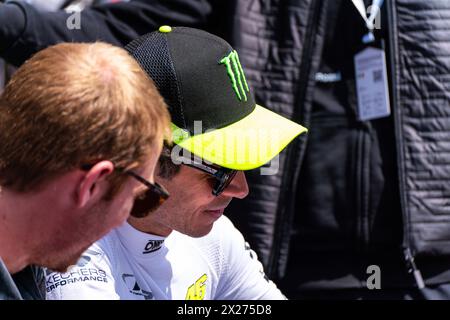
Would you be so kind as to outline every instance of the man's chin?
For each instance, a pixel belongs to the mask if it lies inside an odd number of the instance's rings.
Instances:
[[[61,273],[65,273],[69,271],[68,270],[73,266],[71,265],[67,266],[62,266],[52,267],[51,270],[55,272]]]
[[[55,271],[59,273],[64,273],[68,272],[71,268],[77,265],[78,259],[79,259],[81,255],[77,258],[66,259],[65,261],[58,263],[58,265],[51,267],[51,270]]]
[[[83,253],[86,251],[89,246],[86,246],[88,247],[82,249],[77,253],[70,256],[67,256],[63,259],[50,268],[50,269],[59,273],[65,273],[71,269],[72,268],[76,266],[80,259]]]

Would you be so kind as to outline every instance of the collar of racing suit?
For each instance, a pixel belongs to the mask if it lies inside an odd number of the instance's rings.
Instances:
[[[142,232],[136,229],[127,222],[115,230],[116,231],[123,246],[132,254],[141,258],[152,257],[160,254],[167,251],[167,247],[165,245],[165,237],[150,234]]]

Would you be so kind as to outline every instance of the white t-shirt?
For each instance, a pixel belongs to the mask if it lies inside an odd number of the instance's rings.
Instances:
[[[240,233],[233,225],[229,219],[223,216],[214,225],[210,234],[200,238],[193,238],[174,231],[166,238],[140,232],[127,223],[114,230],[87,250],[77,264],[65,273],[58,273],[46,270],[46,285],[47,299],[115,299],[200,300],[221,299],[226,300],[285,299],[285,297],[265,275],[261,264]]]

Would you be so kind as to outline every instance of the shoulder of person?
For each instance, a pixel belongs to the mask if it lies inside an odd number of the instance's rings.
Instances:
[[[210,234],[215,235],[219,235],[223,232],[234,233],[241,234],[238,230],[227,216],[223,215],[215,222],[215,223]]]

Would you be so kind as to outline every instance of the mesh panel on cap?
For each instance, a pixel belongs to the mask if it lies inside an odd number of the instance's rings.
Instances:
[[[177,126],[185,128],[186,124],[182,112],[182,107],[181,96],[173,64],[171,60],[168,46],[166,36],[159,32],[153,32],[137,39],[128,44],[125,48],[138,62],[141,66],[152,79],[167,104],[168,104],[172,120]]]

